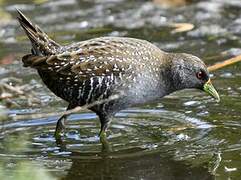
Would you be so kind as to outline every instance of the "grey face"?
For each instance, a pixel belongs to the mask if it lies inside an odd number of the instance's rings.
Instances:
[[[172,69],[173,85],[176,90],[179,90],[187,88],[193,88],[200,89],[206,92],[210,95],[212,96],[218,101],[220,100],[219,96],[217,92],[211,83],[208,71],[206,66],[203,61],[198,58],[198,57],[188,54],[180,53],[182,54],[177,54],[173,55],[172,64]]]
[[[189,54],[185,54],[181,53],[183,54],[177,54],[174,56],[172,69],[173,81],[174,85],[178,91],[178,89],[190,88],[194,88],[203,89],[204,84],[209,80],[209,74],[205,65],[202,60],[201,60],[197,57]]]

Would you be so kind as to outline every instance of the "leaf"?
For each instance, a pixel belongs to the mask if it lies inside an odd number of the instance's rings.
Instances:
[[[195,26],[193,24],[189,23],[174,23],[169,26],[174,27],[174,30],[172,30],[172,33],[176,33],[185,32],[192,30]]]
[[[154,3],[160,5],[174,7],[182,6],[185,5],[191,1],[189,0],[153,0]]]

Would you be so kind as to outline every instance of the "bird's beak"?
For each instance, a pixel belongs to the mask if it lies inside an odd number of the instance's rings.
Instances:
[[[218,93],[212,84],[210,79],[204,84],[203,89],[203,90],[214,98],[215,98],[218,103],[220,100],[219,94]]]

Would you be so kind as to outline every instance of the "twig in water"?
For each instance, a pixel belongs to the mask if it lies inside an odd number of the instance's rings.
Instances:
[[[42,118],[47,117],[54,116],[71,115],[69,114],[80,112],[88,109],[94,106],[98,105],[114,100],[118,99],[120,95],[116,95],[118,94],[114,95],[113,95],[106,99],[93,102],[93,103],[86,105],[79,107],[81,106],[77,106],[76,108],[62,112],[48,113],[42,113],[30,115],[18,115],[12,118],[15,120],[18,120],[32,118]]]
[[[241,55],[237,55],[239,56],[234,57],[219,63],[213,65],[208,67],[209,72],[210,71],[214,71],[227,66],[241,61]]]

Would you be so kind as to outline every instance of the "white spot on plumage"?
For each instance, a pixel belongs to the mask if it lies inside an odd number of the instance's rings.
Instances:
[[[88,96],[86,101],[89,103],[90,103],[90,100],[92,99],[90,99],[92,92],[94,88],[93,85],[93,83],[94,81],[92,76],[90,79],[90,89],[88,93]]]
[[[81,99],[82,97],[82,88],[80,87],[78,91],[78,94],[77,99]]]

